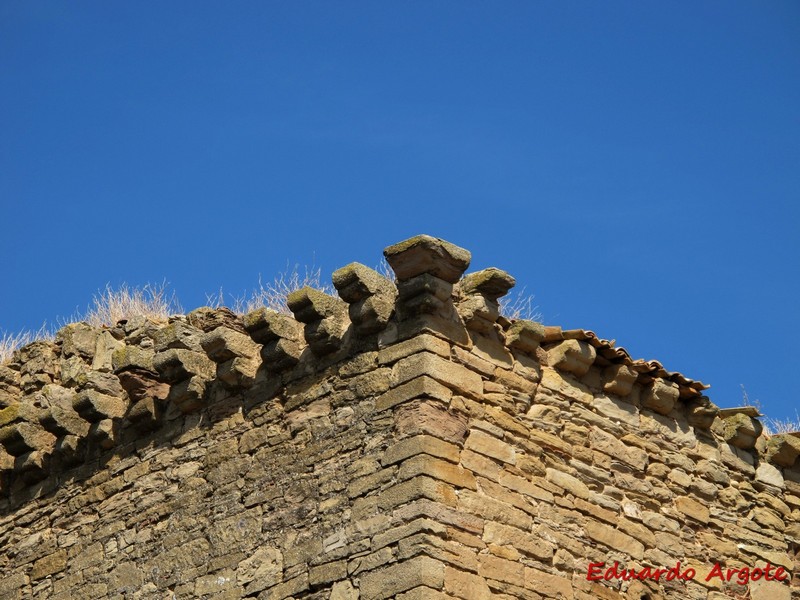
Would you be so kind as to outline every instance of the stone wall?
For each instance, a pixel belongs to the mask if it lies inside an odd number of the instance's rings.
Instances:
[[[293,316],[262,310],[240,317],[225,309],[200,309],[162,325],[137,319],[99,330],[80,323],[61,329],[54,342],[37,342],[20,350],[0,371],[0,598],[293,598],[345,600],[416,599],[575,599],[742,598],[784,600],[800,594],[800,436],[765,436],[751,409],[718,410],[704,394],[705,386],[652,362],[633,360],[625,351],[585,330],[563,330],[500,316],[497,301],[515,281],[497,268],[462,276],[471,261],[468,251],[423,235],[385,249],[397,283],[355,263],[333,273],[339,299],[306,287],[288,297]]]

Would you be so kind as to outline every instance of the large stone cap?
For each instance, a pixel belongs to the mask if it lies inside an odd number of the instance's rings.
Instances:
[[[427,273],[450,283],[456,283],[470,264],[471,258],[470,252],[443,240],[426,235],[419,235],[388,247],[384,251],[385,258],[394,271],[399,281],[406,280],[415,276]]]

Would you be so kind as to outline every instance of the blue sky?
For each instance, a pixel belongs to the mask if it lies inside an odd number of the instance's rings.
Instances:
[[[794,1],[722,2],[57,2],[0,0],[0,256],[0,329],[32,329],[85,308],[98,288],[167,280],[187,310],[204,304],[220,288],[237,295],[295,264],[316,264],[325,274],[354,260],[374,266],[385,246],[422,232],[444,238],[473,251],[473,269],[495,266],[508,270],[535,298],[547,324],[591,329],[642,357],[711,384],[710,398],[722,407],[740,404],[742,384],[771,417],[793,417],[800,402],[794,385],[800,266],[800,4]]]

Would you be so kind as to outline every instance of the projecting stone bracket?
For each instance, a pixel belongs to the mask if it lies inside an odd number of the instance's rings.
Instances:
[[[156,354],[153,361],[154,367],[163,380],[171,384],[167,397],[180,411],[186,414],[196,411],[202,406],[206,387],[216,374],[216,365],[204,353],[182,348],[170,348]]]
[[[221,326],[205,334],[200,341],[201,345],[211,359],[217,363],[216,377],[229,388],[246,387],[252,384],[261,361],[260,356],[260,347],[246,334]]]
[[[541,324],[528,320],[519,319],[514,321],[505,331],[505,337],[506,343],[509,347],[519,351],[533,355],[540,344],[544,336],[544,328]]]
[[[341,300],[310,287],[305,287],[288,295],[287,304],[297,320],[305,324],[304,331],[305,340],[313,353],[317,356],[324,356],[332,353],[342,347],[349,324],[349,319],[347,315],[347,304]]]
[[[18,421],[0,428],[0,443],[9,455],[18,457],[30,452],[40,450],[44,450],[49,451],[53,446],[56,440],[55,436],[32,423],[24,421]]]
[[[662,415],[668,415],[673,409],[679,397],[679,389],[676,383],[658,379],[654,381],[643,390],[641,402],[643,407],[648,408]]]
[[[699,429],[707,430],[711,428],[719,413],[719,408],[710,401],[708,397],[704,396],[700,396],[689,401],[686,404],[687,419],[692,426]]]
[[[547,360],[548,364],[560,370],[570,372],[578,376],[585,375],[594,362],[596,355],[595,348],[586,342],[572,339],[568,339],[547,350]]]
[[[216,370],[215,363],[208,358],[205,354],[185,349],[169,349],[154,355],[154,368],[164,380],[170,383],[175,383],[193,376],[198,376],[208,379],[213,378]]]
[[[269,372],[275,373],[295,366],[299,360],[306,345],[303,336],[303,326],[290,316],[270,309],[260,308],[245,315],[243,319],[245,328],[253,340],[261,345],[261,355],[264,369]]]
[[[628,396],[631,392],[638,376],[638,372],[629,366],[622,364],[611,364],[604,369],[603,374],[605,382],[603,388],[605,392],[622,397]]]
[[[471,343],[465,327],[453,304],[453,284],[457,282],[469,265],[471,258],[470,252],[442,240],[424,235],[415,237],[384,249],[384,255],[397,276],[397,336],[401,339],[406,339],[426,331],[442,336],[458,344],[467,345]]]
[[[348,303],[348,314],[357,334],[364,335],[383,330],[394,312],[395,302],[398,293],[395,285],[377,272],[359,263],[352,263],[332,273],[332,279],[340,297]]]
[[[456,305],[459,314],[469,329],[484,334],[491,334],[495,329],[495,324],[500,316],[500,310],[498,299],[506,294],[515,284],[515,279],[504,271],[494,268],[489,268],[465,276],[458,285],[458,291],[461,298]]]

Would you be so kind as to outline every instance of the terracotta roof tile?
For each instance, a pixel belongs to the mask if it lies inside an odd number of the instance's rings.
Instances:
[[[692,380],[680,373],[666,370],[661,362],[654,360],[632,359],[629,353],[622,347],[615,347],[615,340],[605,340],[598,337],[593,331],[580,329],[563,330],[560,326],[546,326],[542,344],[552,343],[565,340],[577,340],[586,342],[595,348],[601,364],[620,363],[626,364],[645,377],[660,378],[674,382],[679,386],[681,398],[685,399],[698,396],[710,386],[699,381]]]

